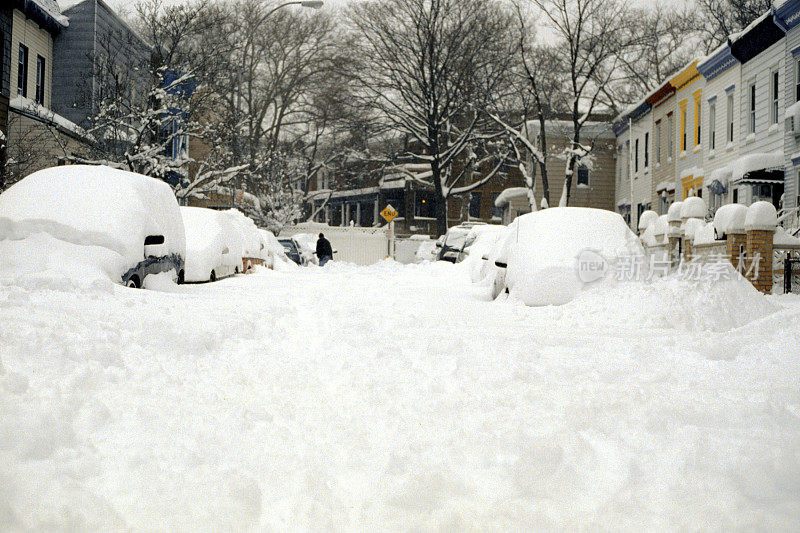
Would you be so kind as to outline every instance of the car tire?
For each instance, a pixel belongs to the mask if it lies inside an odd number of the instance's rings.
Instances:
[[[137,276],[133,274],[128,280],[125,285],[126,287],[130,288],[134,288],[136,289],[141,288],[141,284]]]
[[[217,278],[214,270],[212,270],[210,274],[209,282],[215,282]]]

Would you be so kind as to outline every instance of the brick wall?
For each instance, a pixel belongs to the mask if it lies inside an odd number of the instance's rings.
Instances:
[[[746,240],[747,260],[747,277],[760,292],[770,295],[773,283],[773,244],[774,230],[751,230],[747,232]],[[757,265],[754,263],[758,261]]]

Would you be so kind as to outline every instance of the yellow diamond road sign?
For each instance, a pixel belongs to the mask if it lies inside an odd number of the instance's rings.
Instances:
[[[388,222],[390,222],[400,214],[389,204],[380,212],[381,216]]]

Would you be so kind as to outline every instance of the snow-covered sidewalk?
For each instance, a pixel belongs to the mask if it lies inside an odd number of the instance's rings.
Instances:
[[[204,530],[537,529],[607,528],[633,530],[716,529],[797,530],[800,526],[800,297],[764,298],[739,289],[706,290],[675,282],[593,291],[562,307],[538,308],[487,300],[484,289],[467,284],[465,270],[447,263],[403,267],[388,262],[364,269],[335,263],[327,267],[241,276],[213,284],[177,287],[168,293],[102,286],[88,292],[0,286],[0,529]]]

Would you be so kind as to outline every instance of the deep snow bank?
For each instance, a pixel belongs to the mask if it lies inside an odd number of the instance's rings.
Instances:
[[[730,266],[702,266],[688,274],[676,274],[646,282],[626,282],[598,285],[582,293],[564,307],[562,317],[578,326],[584,325],[592,327],[604,325],[630,331],[642,328],[662,328],[719,332],[734,329],[765,317],[777,311],[779,307],[767,297],[755,289],[750,282],[743,278]]]

